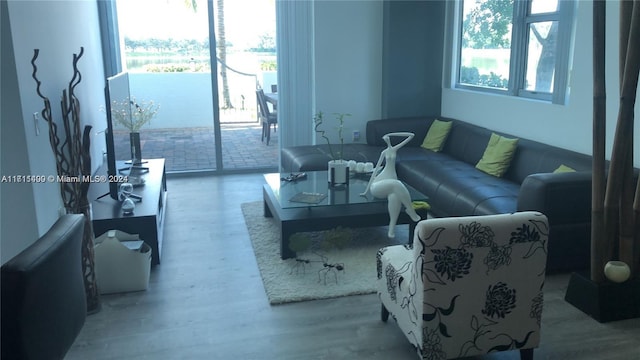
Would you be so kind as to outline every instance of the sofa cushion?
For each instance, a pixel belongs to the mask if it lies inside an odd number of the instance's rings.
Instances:
[[[449,155],[453,158],[464,162],[473,166],[479,161],[486,147],[492,132],[485,128],[457,120],[454,120],[447,140],[441,152]]]
[[[492,133],[489,141],[482,157],[476,165],[476,168],[486,173],[497,177],[501,177],[505,173],[509,166],[517,145],[518,139],[511,139]]]
[[[517,202],[520,186],[512,181],[486,174],[465,163],[437,153],[431,153],[428,159],[418,160],[408,160],[397,163],[398,177],[416,189],[429,196],[428,202],[432,205],[432,213],[436,216],[449,216],[482,215],[512,212],[516,210]]]
[[[432,123],[422,143],[421,147],[435,152],[439,152],[442,148],[446,140],[451,129],[452,121],[443,121],[436,119]]]

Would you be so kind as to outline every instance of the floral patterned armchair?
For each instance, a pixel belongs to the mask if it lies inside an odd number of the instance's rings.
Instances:
[[[390,313],[423,359],[448,359],[478,355],[492,352],[519,349],[522,359],[533,359],[533,350],[540,342],[540,325],[543,302],[543,288],[547,255],[548,223],[546,216],[538,212],[520,212],[512,214],[430,219],[421,221],[417,225],[412,246],[395,245],[380,249],[377,255],[377,286],[382,305],[382,320],[386,322]]]

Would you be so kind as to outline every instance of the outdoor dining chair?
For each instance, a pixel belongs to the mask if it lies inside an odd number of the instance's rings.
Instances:
[[[257,97],[257,101],[259,113],[259,118],[262,124],[262,130],[261,141],[265,142],[264,141],[266,137],[266,144],[269,145],[271,134],[271,125],[273,125],[274,132],[276,131],[277,121],[277,111],[271,111],[268,106],[265,98],[264,91],[261,89],[256,90]]]

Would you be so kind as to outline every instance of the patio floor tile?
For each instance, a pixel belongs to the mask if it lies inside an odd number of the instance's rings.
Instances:
[[[142,158],[166,158],[166,172],[214,170],[216,166],[215,155],[215,139],[213,127],[209,128],[187,128],[142,130],[140,134]],[[248,124],[223,124],[221,128],[222,158],[223,170],[245,170],[277,167],[279,147],[277,133],[272,132],[269,146],[261,140],[261,126],[254,123]],[[122,159],[129,157],[129,140],[128,133],[115,131],[114,136],[117,158]]]

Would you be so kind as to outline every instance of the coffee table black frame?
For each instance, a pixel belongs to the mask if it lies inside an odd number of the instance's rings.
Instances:
[[[282,207],[271,185],[264,183],[263,191],[264,217],[274,217],[280,225],[281,239],[280,253],[282,259],[294,258],[297,254],[289,248],[289,239],[294,233],[327,230],[332,229],[338,226],[356,228],[361,227],[386,226],[390,223],[386,199],[373,199],[371,195],[366,195],[373,201],[364,203],[326,204],[317,205],[311,204],[293,204],[298,207]],[[409,224],[409,243],[412,241],[416,223],[402,210],[397,222],[398,225]],[[356,186],[357,179],[352,179],[352,184],[349,189],[326,189],[327,192],[362,191],[364,179]],[[326,178],[326,171],[321,172],[307,172],[308,178],[301,181],[312,181],[319,178]],[[413,200],[427,201],[426,196],[407,185]],[[428,212],[424,210],[416,210],[422,219],[426,219]],[[272,176],[284,177],[289,174],[266,174],[265,177]],[[282,187],[278,191],[287,186],[294,186],[290,183],[282,182]],[[288,202],[287,198],[282,200]]]

